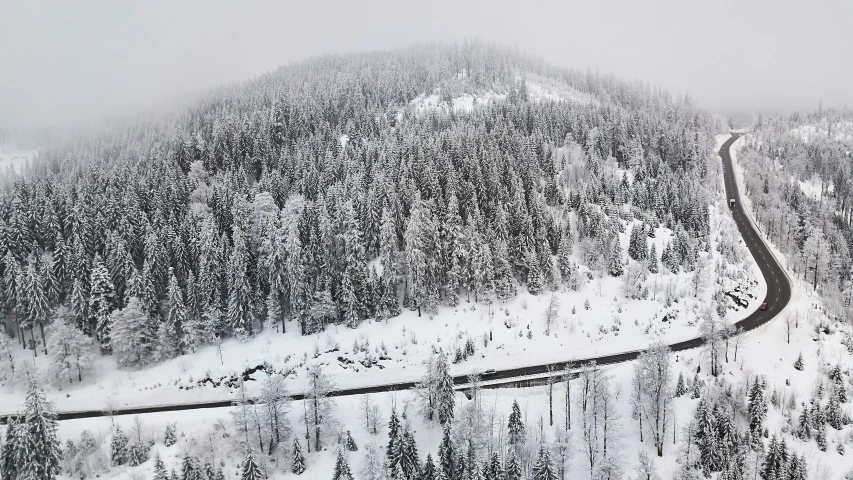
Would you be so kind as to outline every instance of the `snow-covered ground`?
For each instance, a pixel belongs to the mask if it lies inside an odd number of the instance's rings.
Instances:
[[[472,111],[475,106],[481,106],[506,99],[505,88],[497,87],[494,89],[472,93],[467,92],[451,96],[443,95],[442,88],[437,88],[428,95],[424,93],[412,100],[411,105],[415,113],[419,114],[433,110],[452,111],[456,113]],[[525,79],[529,99],[534,102],[551,101],[559,102],[563,101],[579,103],[596,103],[594,97],[548,78],[535,75],[531,75]],[[465,89],[464,79],[458,78],[454,80],[454,87]],[[453,87],[445,87],[453,91]]]
[[[4,146],[0,145],[0,176],[4,176],[11,173],[20,174],[28,169],[32,160],[37,155],[37,150],[17,150],[10,146]]]
[[[822,188],[825,192],[830,193],[834,191],[834,187],[831,183],[825,186],[822,179],[817,175],[805,181],[800,180],[796,180],[793,174],[790,178],[792,183],[797,182],[802,193],[813,200],[820,200],[822,196]]]
[[[808,399],[828,368],[840,362],[845,371],[853,367],[853,359],[841,343],[842,332],[814,333],[824,319],[813,308],[821,300],[798,286],[788,310],[799,317],[799,325],[793,327],[788,344],[785,321],[778,319],[741,337],[736,360],[734,343],[729,348],[729,362],[725,362],[720,380],[736,385],[756,375],[765,375],[768,383],[768,398],[774,389],[781,398],[795,397],[797,406]],[[143,435],[156,441],[151,453],[161,453],[169,468],[179,469],[182,455],[187,451],[200,453],[217,467],[223,464],[226,478],[236,478],[242,456],[240,439],[235,438],[228,408],[139,415]],[[380,450],[381,459],[388,441],[386,423],[395,402],[398,414],[404,411],[416,439],[421,461],[429,454],[436,458],[442,433],[438,425],[426,422],[419,413],[416,395],[410,391],[373,394],[370,398],[380,406],[385,421],[378,435],[371,435],[357,415],[364,396],[336,397],[336,432],[350,430],[360,450],[346,454],[357,479],[367,443],[374,443]],[[489,422],[493,415],[495,432],[506,425],[512,402],[518,400],[532,443],[538,444],[540,418],[544,424],[542,433],[547,441],[553,441],[558,429],[564,429],[564,386],[561,382],[554,388],[554,427],[548,426],[548,395],[545,387],[483,390],[481,402]],[[840,478],[853,467],[853,456],[839,456],[834,449],[838,441],[849,441],[851,426],[839,431],[828,429],[828,452],[820,452],[814,440],[804,443],[788,434],[785,425],[790,414],[770,406],[766,423],[772,435],[784,436],[793,451],[805,455],[809,468],[809,478]],[[619,428],[614,435],[621,442],[616,449],[627,473],[632,473],[640,448],[654,458],[654,449],[647,436],[645,444],[640,442],[637,424],[631,417],[630,390],[633,367],[630,363],[606,367],[605,371],[621,389],[617,402]],[[685,441],[684,428],[692,417],[698,401],[686,395],[673,400],[676,446],[672,444],[673,425],[668,426],[663,458],[655,458],[660,478],[673,478]],[[307,470],[301,478],[331,479],[338,444],[328,437],[323,452],[306,454],[301,402],[293,402],[289,417],[294,434],[299,436],[305,453]],[[87,429],[103,440],[102,450],[107,453],[113,420],[126,432],[134,432],[136,418],[128,416],[60,422],[61,438],[77,440],[82,430]],[[673,374],[692,378],[698,365],[704,367],[698,377],[709,385],[715,380],[708,375],[707,360],[699,349],[679,353]],[[570,435],[570,478],[587,478],[580,434],[577,423]],[[270,479],[297,478],[289,472],[289,454],[281,453],[264,466]],[[138,467],[120,467],[101,478],[132,478],[133,473],[150,477],[153,460]],[[162,444],[166,424],[176,422],[179,440],[175,446],[166,447]],[[793,365],[800,352],[804,356],[805,371],[794,370]],[[456,409],[457,413],[471,401],[458,392]]]

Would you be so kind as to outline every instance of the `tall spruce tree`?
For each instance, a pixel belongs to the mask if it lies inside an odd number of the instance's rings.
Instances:
[[[346,458],[341,449],[338,449],[332,480],[354,480],[352,475]]]
[[[248,448],[241,473],[241,480],[263,480],[264,476],[256,462],[252,450]]]
[[[518,449],[524,442],[526,438],[525,427],[522,420],[520,409],[518,402],[514,399],[512,406],[512,410],[509,417],[508,428],[508,438],[509,446],[514,449]]]
[[[295,436],[292,451],[291,472],[297,475],[301,475],[305,470],[305,460],[303,455],[301,451],[301,447],[298,439]]]
[[[533,480],[556,480],[557,476],[554,470],[549,451],[546,445],[542,444],[540,447],[538,457],[532,469],[533,476]]]
[[[100,256],[96,256],[92,267],[90,283],[91,287],[88,305],[88,311],[90,318],[90,331],[94,333],[103,351],[109,351],[111,347],[111,338],[112,320],[110,316],[114,299],[114,289],[109,273],[103,263]]]

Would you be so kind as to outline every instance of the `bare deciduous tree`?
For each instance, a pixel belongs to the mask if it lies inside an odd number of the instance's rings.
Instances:
[[[672,371],[669,347],[662,342],[656,342],[640,355],[634,369],[633,393],[632,400],[635,404],[635,410],[640,418],[645,418],[649,426],[658,456],[663,456],[663,447],[667,426],[667,415],[671,412],[672,392]],[[642,436],[642,420],[640,426]]]
[[[549,298],[548,304],[545,311],[546,332],[545,333],[546,335],[550,335],[552,323],[557,320],[560,312],[561,304],[559,299],[556,295],[552,294]]]

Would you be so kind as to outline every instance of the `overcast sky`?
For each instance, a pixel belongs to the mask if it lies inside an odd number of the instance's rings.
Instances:
[[[172,104],[194,93],[224,82],[246,79],[283,64],[318,54],[399,47],[419,42],[459,42],[469,37],[516,46],[564,66],[610,73],[626,79],[640,79],[677,93],[689,92],[702,106],[722,112],[736,111],[814,109],[822,98],[824,106],[853,106],[853,2],[845,0],[815,0],[808,2],[784,0],[707,1],[681,0],[445,1],[366,0],[362,1],[253,1],[209,0],[193,2],[88,0],[84,1],[0,0],[0,124],[62,123]]]

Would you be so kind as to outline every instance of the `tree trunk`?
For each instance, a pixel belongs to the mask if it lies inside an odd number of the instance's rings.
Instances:
[[[320,439],[319,416],[319,401],[315,396],[314,403],[315,408],[314,412],[315,432],[315,450],[319,451],[320,447]]]
[[[305,420],[306,432],[306,438],[305,436],[307,447],[307,453],[311,453],[310,438],[310,431],[308,422],[307,409],[307,402],[303,401],[303,408],[305,411],[305,416],[306,422]]]
[[[816,290],[818,274],[818,256],[816,252],[815,265],[815,269],[813,283],[813,290]]]
[[[30,327],[31,339],[31,346],[35,357],[37,357],[37,346],[34,335],[34,329]]]
[[[26,346],[23,334],[21,330],[20,321],[17,315],[14,315],[15,319],[16,335],[17,333],[18,340],[23,348],[26,348]]]
[[[40,328],[40,332],[42,337],[44,350],[44,354],[47,355],[48,353],[46,346],[46,339],[44,329],[44,324],[40,322],[39,324]]]
[[[570,384],[570,374],[567,374],[566,387],[566,430],[571,430],[571,419]]]

